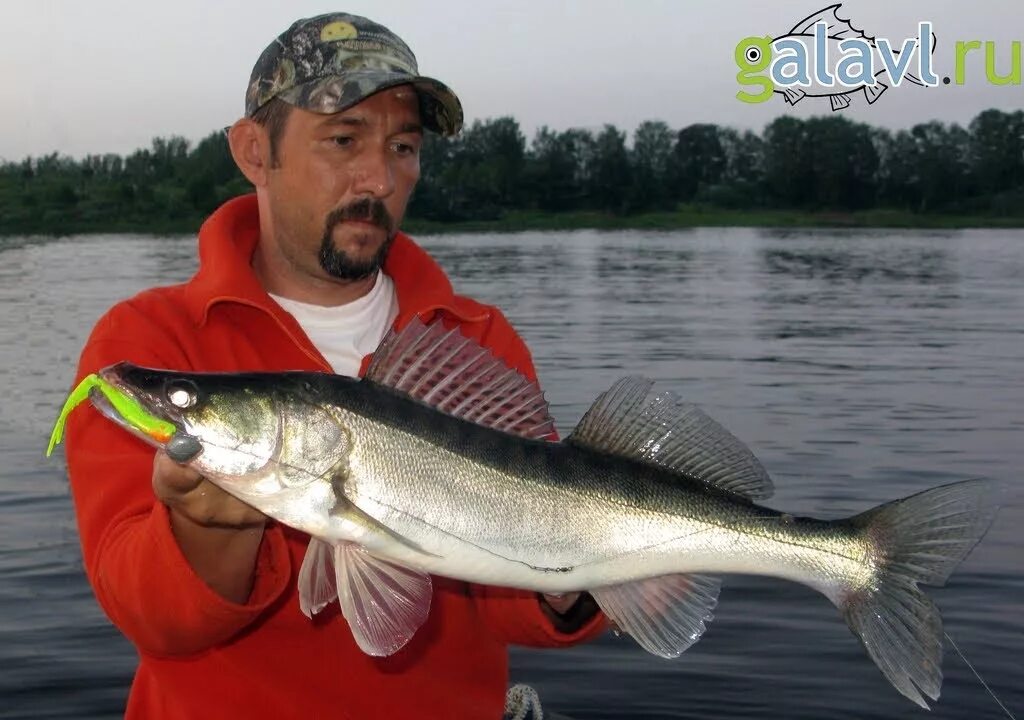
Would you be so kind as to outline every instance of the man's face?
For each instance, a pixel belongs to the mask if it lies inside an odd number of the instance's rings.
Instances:
[[[410,86],[401,86],[378,92],[353,107],[329,116],[294,108],[290,111],[277,148],[278,165],[270,171],[266,190],[272,212],[275,239],[283,256],[301,273],[344,280],[364,279],[374,273],[382,264],[419,176],[419,152],[423,136],[417,95]]]

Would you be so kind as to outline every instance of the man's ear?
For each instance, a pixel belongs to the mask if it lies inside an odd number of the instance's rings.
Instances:
[[[249,118],[241,118],[228,129],[228,141],[232,157],[243,175],[256,187],[262,187],[267,184],[271,161],[270,143],[268,134],[265,128]]]

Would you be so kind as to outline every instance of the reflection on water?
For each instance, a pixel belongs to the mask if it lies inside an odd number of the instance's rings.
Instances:
[[[949,266],[949,255],[941,250],[921,248],[886,248],[881,252],[876,248],[867,248],[859,252],[816,248],[804,250],[781,248],[772,248],[761,251],[767,273],[783,275],[802,280],[816,279],[830,283],[843,282],[907,282],[924,285],[936,283],[953,283],[956,279]]]
[[[771,506],[826,517],[841,517],[936,484],[973,477],[994,477],[1012,488],[991,533],[946,588],[933,591],[948,630],[1011,709],[1024,710],[1020,656],[1024,630],[1020,472],[1024,464],[1024,294],[1024,235],[1018,232],[915,233],[707,229],[682,232],[590,232],[425,237],[461,292],[501,306],[528,341],[562,432],[568,431],[597,395],[625,373],[652,376],[704,408],[752,446],[777,481]],[[6,394],[0,410],[0,631],[0,717],[118,717],[135,660],[132,649],[102,617],[82,576],[73,520],[61,462],[42,460],[42,450],[91,323],[112,302],[153,284],[184,281],[195,269],[193,238],[98,236],[51,241],[8,239],[0,242],[0,377]],[[514,679],[535,684],[550,708],[577,718],[810,718],[999,717],[995,705],[959,659],[947,653],[943,697],[929,716],[891,690],[826,600],[807,588],[774,580],[727,577],[715,618],[703,640],[676,662],[649,657],[628,640],[611,638],[567,651],[514,651]]]

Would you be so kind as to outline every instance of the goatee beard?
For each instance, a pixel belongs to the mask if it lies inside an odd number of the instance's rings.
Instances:
[[[395,236],[394,222],[386,208],[380,200],[365,198],[335,210],[326,218],[324,232],[319,253],[319,262],[324,271],[334,278],[347,281],[356,281],[369,278],[382,268]],[[385,230],[386,238],[372,258],[364,260],[357,260],[349,256],[346,252],[335,247],[333,239],[333,230],[337,225],[347,220],[357,220],[370,223]]]

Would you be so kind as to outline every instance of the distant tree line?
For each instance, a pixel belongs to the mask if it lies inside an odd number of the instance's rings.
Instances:
[[[696,205],[728,209],[786,209],[841,212],[885,207],[913,212],[1024,216],[1024,111],[985,110],[966,127],[932,121],[894,132],[833,115],[804,120],[786,116],[775,119],[759,134],[711,124],[694,124],[675,131],[659,120],[640,123],[629,142],[626,133],[609,124],[600,130],[540,128],[528,144],[516,120],[507,117],[475,122],[453,140],[427,135],[421,154],[422,177],[410,207],[409,217],[445,222],[496,219],[508,210],[533,210],[554,213],[585,210],[624,215]],[[79,160],[55,154],[0,164],[0,232],[18,232],[192,228],[226,199],[251,190],[231,159],[223,132],[214,132],[194,146],[181,137],[154,139],[152,146],[127,155],[91,155]]]

